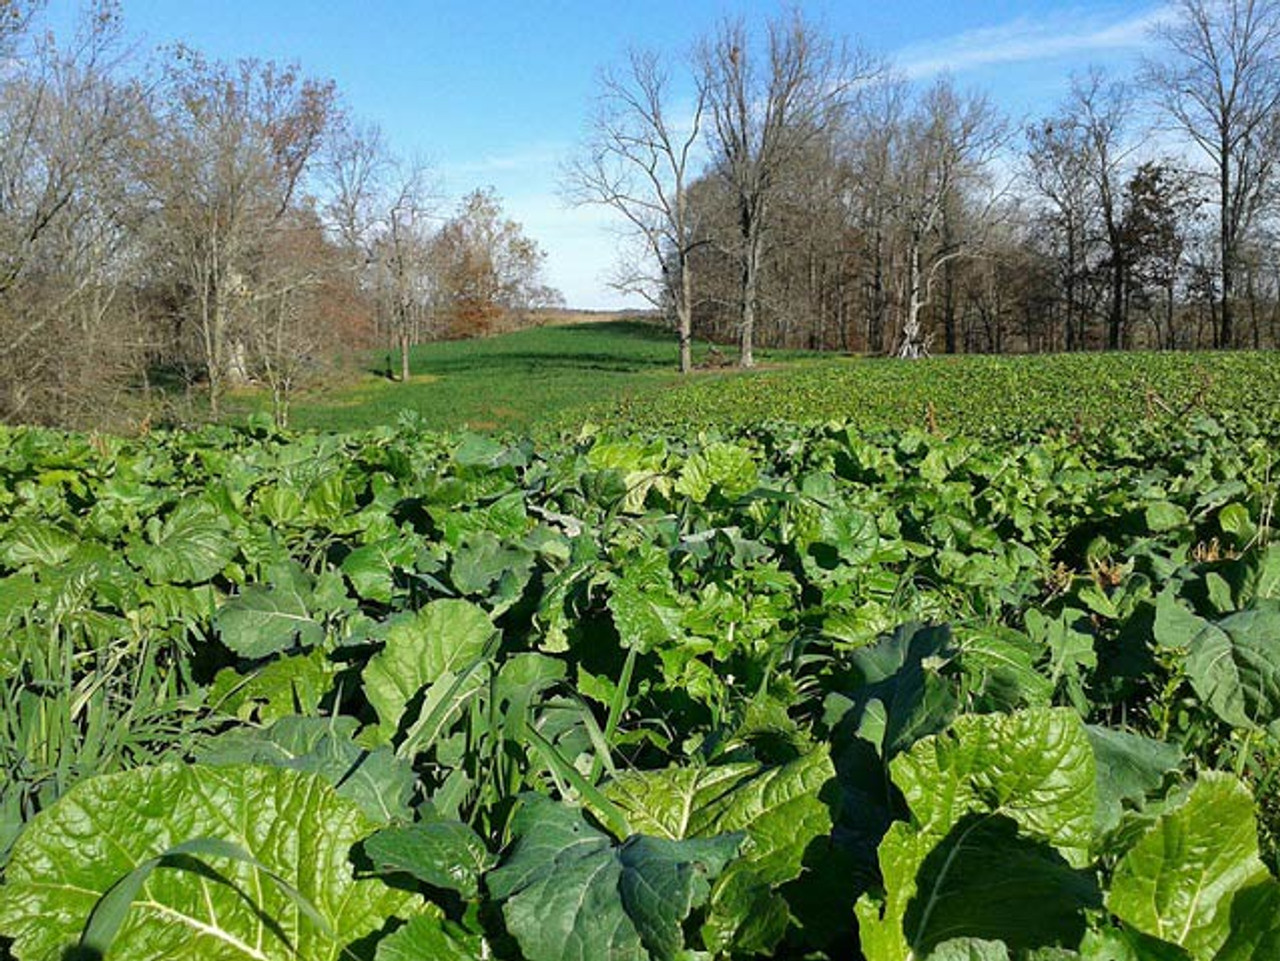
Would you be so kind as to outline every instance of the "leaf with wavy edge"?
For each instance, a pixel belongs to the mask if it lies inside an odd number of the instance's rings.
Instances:
[[[497,860],[488,850],[482,839],[467,825],[457,821],[436,821],[382,829],[364,842],[364,851],[378,873],[403,872],[438,888],[456,891],[465,898],[475,898],[479,890],[479,879]]]
[[[126,548],[126,556],[154,584],[172,583],[195,584],[210,580],[222,571],[236,554],[237,546],[228,534],[228,525],[224,516],[209,503],[197,500],[183,500],[162,523],[155,517],[149,518],[146,527],[147,541],[136,540]]]
[[[1182,805],[1162,815],[1120,860],[1115,869],[1106,906],[1127,925],[1146,934],[1185,947],[1196,961],[1212,959],[1231,934],[1236,894],[1269,880],[1269,873],[1259,857],[1254,802],[1246,787],[1232,776],[1215,772],[1202,773]]]
[[[377,828],[354,804],[339,797],[317,777],[283,769],[251,766],[216,768],[193,765],[146,768],[89,779],[37,816],[15,844],[0,893],[0,934],[14,939],[13,954],[20,961],[45,961],[75,947],[102,895],[145,863],[194,840],[206,838],[236,846],[313,907],[340,942],[309,920],[291,893],[246,860],[208,856],[193,864],[189,857],[163,860],[140,885],[108,956],[140,961],[199,956],[203,961],[292,961],[299,956],[316,961],[338,961],[344,945],[380,928],[390,916],[414,914],[417,898],[373,880],[355,880],[348,856],[352,845]]]
[[[832,823],[831,812],[819,793],[836,774],[825,745],[781,767],[765,768],[755,763],[737,763],[700,768],[673,766],[660,771],[624,773],[605,787],[605,795],[623,810],[634,830],[675,839],[711,837],[729,832],[746,831],[742,856],[730,864],[714,887],[703,934],[708,950],[769,951],[775,946],[787,924],[788,908],[773,888],[800,875],[807,846],[830,833]]]
[[[886,890],[882,896],[862,895],[856,906],[863,952],[870,961],[900,961],[919,956],[920,945],[932,936],[927,926],[932,913],[916,909],[921,897],[927,900],[955,881],[948,870],[924,870],[931,855],[966,816],[1000,815],[1016,825],[1019,839],[1052,846],[1070,866],[1080,867],[1088,863],[1095,804],[1095,759],[1081,720],[1071,709],[1036,709],[1009,715],[969,715],[958,718],[946,733],[923,739],[891,762],[891,775],[911,809],[911,821],[893,823],[880,846],[879,859]],[[1008,890],[1014,902],[1019,897],[1016,886]],[[1080,890],[1081,908],[1090,899]],[[908,924],[909,913],[918,929]],[[962,850],[960,837],[955,851]]]
[[[527,796],[510,824],[517,843],[507,860],[485,878],[491,896],[502,901],[505,923],[530,961],[672,961],[684,947],[681,925],[692,909],[707,901],[711,882],[739,849],[740,835],[677,841],[634,834],[620,845],[587,823],[578,809],[538,796]]]
[[[417,612],[395,620],[389,630],[385,647],[370,659],[363,672],[365,696],[377,712],[383,739],[388,741],[394,735],[408,705],[423,687],[464,668],[483,653],[495,633],[495,628],[484,610],[465,600],[443,599],[430,602]]]
[[[424,914],[414,917],[406,925],[379,941],[374,961],[475,961],[493,957],[492,950],[482,935],[474,933],[463,926],[444,919],[440,911],[432,904]]]

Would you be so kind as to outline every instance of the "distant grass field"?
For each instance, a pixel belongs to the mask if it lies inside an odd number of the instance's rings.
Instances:
[[[634,396],[660,396],[680,382],[674,334],[657,324],[632,319],[540,327],[482,339],[429,343],[410,350],[411,380],[402,384],[385,376],[386,353],[373,353],[362,359],[363,368],[324,387],[303,392],[294,401],[290,421],[294,428],[340,431],[362,429],[393,422],[402,410],[416,411],[426,425],[441,429],[466,428],[479,431],[526,431],[541,423],[573,421],[573,411],[592,404],[621,403]],[[269,409],[269,400],[261,392],[240,392],[228,404],[233,416]],[[766,352],[760,355],[763,363],[796,362],[805,354]],[[706,361],[707,345],[695,346],[695,363]]]
[[[701,370],[686,378],[676,373],[674,336],[666,329],[645,321],[615,320],[542,327],[479,340],[432,343],[412,349],[410,383],[399,383],[385,376],[385,353],[366,356],[361,370],[296,398],[291,419],[293,427],[329,431],[357,430],[395,422],[403,410],[415,411],[426,427],[546,436],[576,431],[586,422],[612,427],[685,432],[709,427],[777,421],[808,423],[840,419],[864,428],[916,426],[945,432],[1032,431],[1076,427],[1101,430],[1137,419],[1180,419],[1202,412],[1242,411],[1259,419],[1280,420],[1280,355],[1273,352],[1081,354],[1019,357],[938,357],[911,363],[890,359],[862,359],[802,352],[762,352],[758,371]],[[252,392],[235,398],[237,415],[268,409],[266,397]],[[707,346],[699,344],[694,359],[706,361]]]

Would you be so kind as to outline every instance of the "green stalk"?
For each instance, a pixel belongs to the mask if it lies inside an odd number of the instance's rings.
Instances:
[[[607,754],[611,749],[612,742],[623,714],[629,702],[629,691],[637,657],[637,649],[633,645],[628,650],[622,671],[611,702],[603,734],[606,747],[605,756],[598,751],[592,767],[591,780],[594,784],[598,779],[607,760]]]
[[[625,814],[568,761],[559,752],[534,726],[530,725],[526,730],[530,745],[534,748],[551,770],[554,776],[574,788],[590,809],[613,835],[620,840],[627,838],[633,833]]]

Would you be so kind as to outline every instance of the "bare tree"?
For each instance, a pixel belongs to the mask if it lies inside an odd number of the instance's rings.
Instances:
[[[410,375],[409,348],[423,334],[427,319],[433,308],[435,277],[431,263],[432,223],[436,218],[429,168],[421,161],[393,161],[389,166],[373,253],[377,280],[376,291],[386,326],[400,356],[400,380],[406,383]]]
[[[803,156],[813,141],[825,135],[845,114],[854,85],[874,74],[874,68],[864,56],[854,56],[806,22],[797,10],[788,19],[770,21],[764,51],[753,50],[752,39],[742,21],[724,23],[711,38],[701,43],[698,56],[711,117],[710,140],[713,167],[731,188],[735,198],[738,225],[737,252],[741,266],[740,365],[754,367],[753,341],[761,294],[760,279],[775,206],[788,170]]]
[[[852,124],[841,141],[844,162],[850,170],[849,188],[843,197],[851,224],[862,238],[863,273],[861,286],[864,293],[862,310],[866,318],[865,344],[868,350],[877,353],[885,351],[885,338],[890,326],[894,216],[896,208],[896,182],[902,159],[910,92],[906,81],[892,77],[869,86],[856,98]]]
[[[247,318],[243,326],[252,376],[270,390],[274,420],[279,427],[287,426],[292,399],[297,389],[329,369],[342,346],[352,346],[353,339],[343,307],[342,287],[351,281],[342,268],[343,250],[329,242],[318,216],[310,210],[300,209],[287,212],[278,229],[268,234],[261,249],[261,265],[254,275],[252,289],[244,291],[245,302],[240,308]]]
[[[1067,112],[1031,126],[1026,133],[1028,143],[1026,179],[1039,206],[1047,215],[1042,223],[1042,233],[1047,235],[1047,246],[1054,251],[1063,309],[1064,346],[1067,351],[1079,349],[1084,339],[1084,315],[1082,289],[1088,270],[1089,256],[1095,234],[1098,205],[1096,180],[1091,173],[1095,166],[1090,138],[1077,117]]]
[[[209,61],[190,49],[178,47],[168,67],[164,106],[150,135],[152,149],[144,159],[140,172],[157,215],[152,220],[157,255],[166,259],[185,292],[185,319],[191,323],[208,384],[211,415],[216,419],[228,379],[246,373],[247,338],[236,329],[255,294],[254,275],[272,231],[282,227],[309,164],[317,152],[335,107],[333,84],[302,78],[295,67],[244,60],[233,66]]]
[[[350,254],[354,270],[361,270],[370,262],[374,238],[381,226],[387,181],[397,166],[386,145],[381,129],[375,124],[355,125],[343,118],[327,141],[321,168],[321,179],[326,197],[322,212],[336,243]]]
[[[1130,258],[1124,228],[1124,192],[1126,163],[1134,147],[1126,138],[1135,103],[1129,85],[1109,80],[1102,71],[1094,69],[1073,78],[1069,94],[1053,114],[1028,130],[1027,180],[1039,201],[1048,208],[1048,221],[1058,253],[1064,305],[1066,345],[1069,351],[1085,344],[1086,302],[1094,299],[1093,281],[1106,281],[1106,345],[1115,350],[1122,345],[1128,299],[1126,292]]]
[[[926,351],[921,314],[930,303],[939,272],[950,262],[973,253],[980,244],[988,222],[989,201],[984,210],[971,213],[964,224],[958,212],[983,175],[985,166],[1007,138],[1004,122],[985,95],[960,95],[945,78],[934,85],[923,97],[914,117],[908,119],[907,143],[901,163],[898,208],[905,246],[906,290],[903,329],[898,355],[907,358],[919,357]]]
[[[88,9],[69,44],[60,47],[50,35],[40,39],[0,76],[0,384],[0,410],[10,417],[60,422],[76,419],[80,407],[101,409],[100,392],[136,369],[145,350],[140,336],[119,326],[130,316],[117,297],[129,281],[131,203],[123,160],[133,130],[145,108],[141,85],[118,76],[127,52],[120,44],[120,19],[114,3],[98,3]],[[19,44],[31,5],[9,4],[0,8],[0,44]]]
[[[343,125],[330,140],[322,175],[328,197],[323,209],[331,234],[347,254],[349,266],[376,305],[379,326],[387,338],[390,351],[400,354],[400,379],[405,382],[410,375],[409,348],[424,335],[431,309],[433,280],[430,253],[439,192],[432,169],[425,160],[396,157],[388,149],[378,127]]]
[[[687,192],[696,146],[700,137],[706,97],[705,88],[696,81],[688,116],[673,117],[673,93],[669,69],[655,52],[632,50],[621,71],[606,70],[600,77],[601,89],[583,153],[570,164],[565,176],[565,189],[575,202],[605,205],[617,211],[628,221],[643,250],[643,261],[622,262],[614,286],[624,292],[638,294],[660,309],[669,304],[675,312],[681,373],[692,368],[693,269],[690,255],[700,242]]]
[[[1219,314],[1215,345],[1228,348],[1234,341],[1235,276],[1243,242],[1273,180],[1280,143],[1280,3],[1275,0],[1177,0],[1178,18],[1157,30],[1168,53],[1144,64],[1143,79],[1155,92],[1164,111],[1212,163],[1218,203]]]
[[[28,30],[35,14],[44,5],[42,0],[0,0],[0,54],[8,55]]]
[[[1124,226],[1125,165],[1134,147],[1127,139],[1127,128],[1134,110],[1133,94],[1129,84],[1109,80],[1103,72],[1095,69],[1073,79],[1068,110],[1079,118],[1082,134],[1088,140],[1089,175],[1094,185],[1106,254],[1103,266],[1107,275],[1108,302],[1107,313],[1107,346],[1114,351],[1123,345],[1127,300],[1126,282],[1130,272],[1130,256]]]

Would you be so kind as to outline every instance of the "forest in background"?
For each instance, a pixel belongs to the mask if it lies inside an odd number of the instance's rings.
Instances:
[[[640,49],[603,74],[589,135],[567,175],[572,197],[618,210],[632,226],[633,247],[620,263],[615,284],[665,307],[685,335],[740,342],[742,366],[752,366],[752,345],[889,354],[1275,346],[1280,339],[1276,161],[1280,135],[1280,5],[1271,0],[1176,0],[1154,30],[1155,52],[1130,76],[1114,76],[1094,67],[1072,76],[1067,96],[1041,118],[1004,115],[984,91],[964,89],[946,74],[927,83],[911,82],[883,60],[792,12],[755,29],[741,20],[726,22],[680,57]]]
[[[893,355],[1150,348],[1273,347],[1280,341],[1280,269],[1275,160],[1280,137],[1280,4],[1269,0],[1178,0],[1158,29],[1159,55],[1128,78],[1090,70],[1074,77],[1065,100],[1040,119],[1013,118],[948,77],[914,84],[883,60],[793,11],[761,24],[727,20],[682,51],[637,51],[601,73],[583,144],[563,170],[566,200],[611,206],[630,227],[613,284],[662,310],[679,336],[681,370],[690,368],[692,338],[738,345],[741,366],[753,366],[755,345]],[[0,420],[78,426],[218,418],[228,389],[248,383],[270,391],[280,424],[294,392],[368,347],[388,350],[387,375],[407,380],[410,345],[506,329],[532,309],[560,302],[541,276],[544,253],[488,189],[478,188],[449,209],[427,164],[398,155],[376,127],[351,113],[334,83],[307,75],[300,66],[253,60],[220,62],[182,45],[143,58],[126,43],[122,6],[108,0],[88,4],[73,38],[56,38],[42,27],[40,0],[0,0],[0,44],[9,66],[0,82]]]
[[[108,0],[87,5],[69,42],[42,29],[40,0],[0,0],[0,49],[10,66],[0,78],[0,420],[78,426],[118,424],[130,417],[185,421],[205,413],[218,418],[227,389],[250,382],[270,390],[281,423],[293,391],[356,350],[385,345],[399,347],[402,358],[413,341],[486,333],[531,309],[560,303],[541,278],[544,251],[506,214],[493,190],[478,188],[448,210],[428,164],[395,155],[376,128],[353,116],[333,82],[307,76],[298,65],[252,60],[222,63],[182,45],[143,59],[126,41],[122,6]]]

